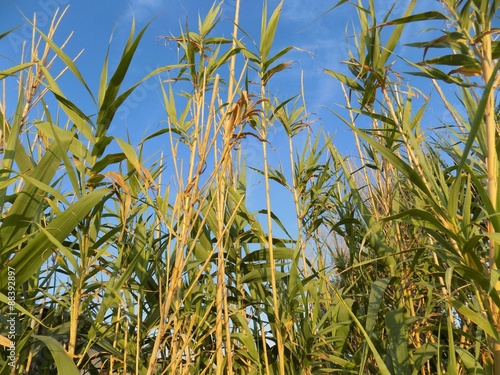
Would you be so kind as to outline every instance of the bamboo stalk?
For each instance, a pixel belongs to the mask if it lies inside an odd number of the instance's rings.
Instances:
[[[494,96],[496,85],[491,90],[488,97],[484,115],[486,127],[487,143],[487,155],[486,160],[488,181],[487,188],[489,199],[496,213],[498,206],[498,157],[496,148],[497,132],[495,118],[495,103]],[[493,70],[491,38],[488,34],[482,37],[482,72],[484,82],[488,82],[493,74]],[[494,367],[494,375],[500,375],[500,342],[490,338],[490,345],[493,353]],[[493,240],[489,240],[489,256],[490,274],[494,274],[497,270],[497,261],[498,247]],[[490,306],[493,322],[498,332],[500,332],[500,311],[494,300],[490,296]],[[487,229],[489,233],[496,233],[491,220],[489,220]],[[500,294],[500,280],[496,280],[494,287],[496,292]],[[491,26],[489,23],[484,29],[489,30]]]
[[[280,311],[281,311],[278,300],[278,296],[276,274],[276,264],[274,254],[271,208],[270,186],[269,179],[269,171],[267,151],[267,142],[262,142],[263,159],[264,167],[264,176],[267,217],[267,228],[268,232],[267,241],[267,246],[269,253],[269,259],[271,270],[272,303],[273,307],[273,312],[275,319],[275,331],[278,350],[279,362],[279,371],[280,375],[285,375],[285,360],[283,340],[281,330],[281,322]],[[262,137],[265,141],[267,134],[267,125],[265,117],[263,119],[263,131],[264,133]],[[264,86],[262,86],[262,97],[264,93]]]

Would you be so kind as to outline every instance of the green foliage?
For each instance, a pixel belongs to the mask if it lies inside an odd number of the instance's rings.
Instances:
[[[302,97],[273,98],[269,82],[292,64],[286,58],[291,45],[275,52],[273,45],[284,1],[268,12],[267,2],[262,11],[260,40],[247,47],[236,17],[232,40],[214,35],[221,18],[221,4],[214,4],[204,17],[199,17],[197,30],[186,29],[170,39],[181,50],[179,63],[157,69],[126,89],[122,88],[147,25],[136,34],[134,23],[115,69],[109,66],[109,51],[103,61],[98,89],[91,90],[74,60],[54,41],[55,25],[46,34],[33,25],[36,36],[28,59],[0,72],[0,80],[18,80],[14,111],[0,106],[2,161],[0,176],[0,345],[0,374],[20,373],[222,374],[488,374],[500,375],[499,284],[498,262],[500,245],[497,184],[498,61],[497,30],[491,26],[500,2],[442,0],[443,10],[413,14],[414,2],[395,20],[391,10],[377,21],[377,1],[358,1],[359,32],[345,59],[346,71],[324,70],[343,87],[346,104],[335,116],[352,131],[358,154],[355,159],[338,152],[333,138],[313,128]],[[166,124],[136,145],[109,132],[117,112],[142,81],[170,70],[174,79],[163,81],[160,88],[165,106]],[[403,80],[392,64],[407,23],[444,21],[446,29],[429,41],[410,44],[423,50],[422,62],[401,58],[415,70],[409,75],[429,78],[454,122],[431,130],[425,110],[436,103]],[[95,104],[97,117],[86,112],[61,89],[52,56],[57,58]],[[295,207],[296,228],[285,227],[273,209],[271,189],[286,189]],[[268,156],[269,132],[274,125],[283,129],[289,146],[289,161],[274,165]],[[261,175],[265,189],[262,206],[253,213],[247,203],[247,171]],[[262,145],[263,165],[254,165],[240,145],[250,139]],[[160,137],[166,137],[170,146],[157,160],[145,154],[149,143]],[[16,316],[14,366],[9,362],[9,317]],[[50,112],[44,104],[50,100],[58,106]],[[454,84],[444,92],[438,81]],[[441,55],[427,58],[428,52],[444,51]],[[456,88],[457,102],[447,94]],[[329,12],[346,5],[340,0]],[[176,91],[180,80],[184,91]]]

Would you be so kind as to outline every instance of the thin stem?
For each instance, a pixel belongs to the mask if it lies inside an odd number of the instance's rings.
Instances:
[[[267,222],[268,233],[267,240],[267,246],[269,253],[269,257],[271,272],[272,299],[275,321],[275,331],[277,343],[279,360],[279,367],[280,375],[285,375],[285,361],[283,341],[281,331],[281,321],[277,287],[276,276],[276,266],[274,254],[272,223],[271,198],[270,195],[269,170],[267,151],[267,142],[263,141],[262,144],[264,171],[265,193],[266,198]],[[264,115],[262,124],[263,130],[262,139],[266,140],[267,136],[267,121]],[[261,87],[261,94],[264,98],[265,90],[263,84]],[[265,102],[263,102],[263,111],[265,114]]]

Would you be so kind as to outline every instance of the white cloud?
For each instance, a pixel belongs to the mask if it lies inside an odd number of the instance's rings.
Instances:
[[[166,2],[162,0],[130,0],[129,5],[124,11],[122,19],[126,21],[129,20],[132,16],[138,21],[142,22],[149,21],[156,16],[165,14],[168,9],[172,7],[172,1]]]

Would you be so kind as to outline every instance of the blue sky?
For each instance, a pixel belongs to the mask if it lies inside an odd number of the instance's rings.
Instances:
[[[90,88],[97,88],[101,66],[112,32],[111,57],[109,65],[113,66],[113,51],[117,56],[129,31],[132,15],[136,20],[138,30],[155,17],[142,41],[131,68],[128,81],[131,85],[157,66],[175,63],[177,58],[176,45],[165,45],[161,35],[179,35],[180,27],[184,28],[187,19],[190,27],[195,28],[198,14],[204,15],[213,2],[202,0],[173,0],[169,1],[151,0],[111,1],[107,0],[78,2],[66,0],[40,0],[27,2],[17,0],[2,6],[4,11],[0,17],[2,27],[6,30],[14,26],[23,25],[0,44],[0,55],[12,57],[20,53],[23,41],[31,37],[31,29],[22,16],[21,12],[31,19],[36,11],[39,26],[45,31],[58,6],[62,8],[69,7],[59,29],[56,40],[60,42],[73,31],[72,39],[64,50],[72,57],[83,49],[83,53],[77,63]],[[300,93],[300,75],[303,70],[305,76],[306,98],[310,102],[309,111],[316,113],[328,114],[321,106],[332,102],[340,93],[339,87],[333,78],[329,78],[321,71],[325,66],[331,69],[339,66],[339,61],[347,52],[344,39],[347,6],[341,13],[332,13],[314,23],[315,19],[331,6],[331,2],[310,2],[287,0],[284,5],[275,44],[275,51],[292,44],[301,49],[291,51],[288,58],[296,61],[287,72],[271,82],[273,94],[284,99]],[[150,84],[137,91],[121,112],[127,123],[131,126],[139,120],[144,128],[155,127],[164,116],[159,90],[154,90],[154,85]],[[243,1],[241,12],[241,26],[255,41],[259,40],[262,1]],[[233,27],[229,19],[233,17],[235,0],[228,0],[223,6],[223,16],[218,33],[229,38]],[[67,74],[60,84],[70,90],[75,83]],[[268,8],[272,8],[279,2],[270,0]],[[0,59],[0,68],[10,65]]]
[[[204,15],[213,2],[204,0],[132,0],[128,1],[88,0],[81,2],[66,0],[43,0],[27,1],[17,0],[3,3],[0,18],[3,31],[15,26],[22,26],[0,44],[0,54],[11,57],[20,53],[23,40],[30,38],[31,30],[21,13],[31,19],[36,11],[39,26],[45,31],[57,8],[69,7],[60,27],[56,40],[61,41],[73,31],[72,38],[65,50],[71,57],[83,49],[83,54],[78,60],[78,66],[91,88],[97,88],[101,65],[112,33],[111,56],[110,66],[113,66],[113,50],[118,54],[128,33],[132,17],[136,19],[138,30],[154,18],[143,39],[130,71],[129,82],[135,82],[153,68],[175,62],[177,57],[175,45],[165,45],[160,36],[173,34],[178,36],[180,28],[185,26],[186,19],[194,29],[198,14]],[[303,71],[306,97],[309,104],[309,110],[330,123],[337,122],[323,106],[333,107],[335,103],[342,103],[340,86],[334,79],[324,74],[322,69],[344,69],[339,62],[347,56],[345,33],[348,22],[356,21],[352,6],[345,5],[321,17],[332,5],[332,1],[285,0],[275,43],[275,52],[289,44],[298,47],[290,52],[288,58],[295,61],[289,70],[271,82],[274,94],[284,99],[300,92],[300,77]],[[126,114],[130,123],[134,123],[136,118],[144,119],[140,112],[148,113],[148,126],[155,126],[155,113],[162,117],[161,104],[157,110],[149,106],[162,103],[157,90],[148,90],[147,95],[139,91],[135,96],[135,101],[142,103]],[[259,38],[262,1],[242,1],[240,24],[257,42]],[[218,33],[230,37],[232,26],[230,20],[233,16],[235,0],[227,0],[223,6],[223,18]],[[407,0],[400,0],[395,7],[395,15],[399,14],[406,8]],[[388,10],[390,2],[378,1],[380,16]],[[327,124],[332,131],[340,133],[347,131],[344,127]],[[272,0],[268,3],[271,10],[278,1]],[[0,59],[0,67],[5,67],[5,62]],[[418,3],[433,3],[429,0]],[[68,87],[73,82],[68,78]]]
[[[130,70],[126,86],[133,84],[155,68],[163,65],[174,64],[177,60],[177,48],[173,43],[165,44],[162,35],[178,35],[187,22],[192,30],[196,27],[198,14],[203,16],[213,3],[205,0],[132,0],[128,1],[94,0],[79,1],[61,0],[9,1],[3,0],[0,18],[1,32],[16,26],[21,26],[6,38],[0,41],[0,70],[12,65],[21,54],[23,40],[30,39],[31,29],[21,14],[31,19],[37,14],[37,23],[42,30],[47,30],[49,21],[58,9],[69,7],[58,31],[56,41],[60,43],[73,31],[72,37],[65,50],[70,57],[84,51],[76,63],[92,90],[97,90],[101,67],[112,35],[110,67],[114,64],[128,35],[133,16],[136,21],[138,31],[148,22],[154,19],[144,36]],[[345,70],[340,61],[347,57],[346,30],[352,36],[352,23],[357,19],[352,6],[345,5],[321,17],[335,2],[328,1],[285,0],[274,46],[275,52],[289,45],[298,47],[289,53],[288,59],[295,61],[288,70],[272,79],[270,87],[273,94],[283,100],[300,93],[300,78],[304,75],[305,98],[308,103],[308,110],[316,120],[316,128],[321,125],[328,132],[335,135],[335,142],[340,151],[347,154],[356,153],[350,131],[333,116],[327,107],[336,110],[343,101],[340,85],[334,79],[323,72],[323,68],[335,70]],[[120,111],[112,129],[113,134],[126,139],[128,133],[134,143],[157,130],[166,117],[157,80],[150,80],[135,92]],[[243,0],[239,24],[255,41],[259,41],[262,1]],[[76,89],[76,81],[69,73],[59,82],[63,90],[72,99],[91,113],[95,106],[83,90]],[[227,0],[222,7],[223,17],[215,34],[231,36],[235,0]],[[279,151],[287,146],[286,139],[280,136],[278,130],[271,139],[274,149],[272,156],[277,163],[282,160],[286,166],[288,159],[287,149]],[[402,41],[418,38],[417,27],[409,26]],[[399,0],[393,13],[398,16],[407,8],[408,0]],[[377,1],[380,17],[390,8],[390,2]],[[416,11],[421,11],[437,2],[429,0],[419,1]],[[273,191],[277,202],[292,202],[282,199],[283,189],[275,187]],[[250,175],[249,187],[259,185],[260,176]],[[285,215],[292,206],[278,204],[276,209]],[[255,197],[255,209],[264,208],[264,202]],[[279,3],[275,0],[269,0],[270,12]],[[167,138],[164,143],[157,143],[153,148],[160,149],[167,146]],[[14,103],[8,103],[7,113],[12,111]],[[414,55],[418,61],[421,51]],[[404,47],[399,52],[407,52]],[[294,218],[289,225],[294,225]]]

